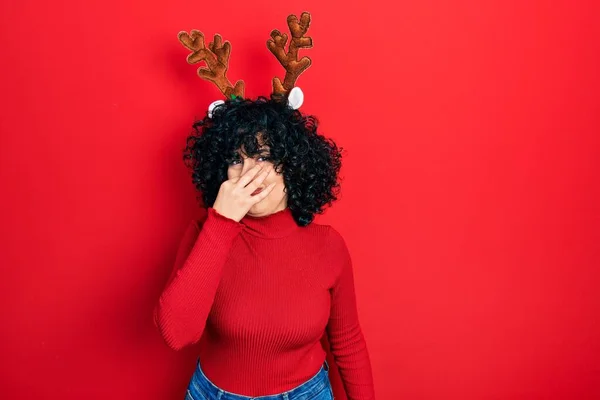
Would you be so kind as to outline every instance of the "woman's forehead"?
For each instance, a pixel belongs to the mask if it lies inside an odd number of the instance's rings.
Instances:
[[[263,144],[256,148],[257,153],[258,152],[270,151],[270,147],[267,145],[266,145]],[[242,144],[239,149],[234,150],[238,153],[242,153],[246,154],[247,153],[244,145]]]

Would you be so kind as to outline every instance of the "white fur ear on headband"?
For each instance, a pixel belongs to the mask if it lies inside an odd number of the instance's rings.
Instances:
[[[290,92],[288,96],[288,104],[291,108],[296,110],[300,108],[303,103],[304,99],[304,95],[302,91],[299,87],[294,87]]]
[[[215,107],[221,104],[223,104],[226,102],[223,100],[216,100],[209,105],[208,110],[208,117],[211,118],[213,117],[213,111]]]
[[[302,91],[299,87],[294,87],[289,93],[287,102],[289,107],[295,110],[300,108],[304,101],[304,95]],[[212,119],[214,109],[219,105],[226,103],[224,100],[216,100],[209,105],[208,110],[208,117]]]

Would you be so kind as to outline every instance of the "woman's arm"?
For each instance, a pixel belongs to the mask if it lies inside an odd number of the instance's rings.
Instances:
[[[242,229],[242,224],[221,215],[212,208],[208,208],[201,228],[194,220],[190,225],[180,243],[171,275],[164,289],[154,310],[154,323],[158,328],[169,347],[178,350],[199,340],[203,332],[208,315],[212,306],[221,277],[222,269],[225,263],[234,240]]]
[[[327,332],[331,350],[338,368],[349,400],[374,400],[374,389],[370,359],[365,340],[359,322],[356,301],[352,263],[351,258],[344,240],[338,232],[331,228],[330,241],[335,256],[341,263],[338,279],[331,291],[331,312],[327,328]]]

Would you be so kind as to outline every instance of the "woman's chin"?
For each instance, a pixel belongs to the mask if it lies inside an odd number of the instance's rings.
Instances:
[[[263,200],[253,205],[250,209],[247,214],[254,217],[262,217],[267,216],[274,213],[281,208],[268,203]]]
[[[272,213],[273,212],[270,212],[269,208],[264,206],[259,203],[258,203],[251,207],[247,214],[254,217],[260,217],[268,215]]]

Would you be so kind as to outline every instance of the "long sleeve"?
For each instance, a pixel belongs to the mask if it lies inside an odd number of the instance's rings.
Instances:
[[[191,223],[180,243],[172,272],[154,310],[154,321],[165,341],[171,348],[178,350],[199,340],[203,333],[207,318],[212,306],[221,277],[223,267],[226,261],[231,247],[235,239],[242,229],[242,224],[218,214],[213,208],[208,208],[205,219],[201,228],[195,221]]]
[[[352,263],[351,258],[344,240],[339,233],[332,228],[330,232],[331,248],[341,264],[339,275],[337,280],[331,291],[331,308],[327,331],[332,354],[337,365],[349,400],[375,400],[372,372],[369,354],[359,321],[357,309]]]

